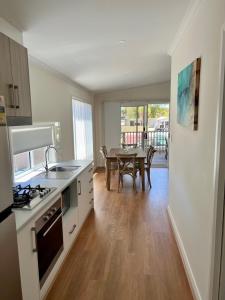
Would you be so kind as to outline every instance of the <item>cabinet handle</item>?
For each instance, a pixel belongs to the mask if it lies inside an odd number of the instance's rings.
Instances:
[[[72,234],[74,231],[76,227],[76,224],[74,224],[71,230],[70,232],[69,230],[69,234]]]
[[[7,106],[10,108],[15,108],[14,101],[14,85],[13,84],[9,84],[8,89],[9,87],[10,95],[10,104]]]
[[[89,181],[89,183],[93,182],[93,178],[92,177]]]
[[[32,238],[32,250],[34,253],[37,252],[36,239],[36,231],[35,227],[33,227],[31,228]]]
[[[92,169],[89,169],[88,173],[89,171],[89,173],[92,172],[93,168],[90,168]]]
[[[78,181],[79,189],[78,195],[81,195],[81,183],[82,182]]]
[[[89,193],[90,195],[93,191],[93,188],[91,188],[91,191],[90,189]]]
[[[21,108],[20,107],[20,103],[19,92],[19,88],[16,84],[14,87],[14,88],[16,92],[15,95],[16,93],[16,100],[18,101],[15,101],[16,106],[14,107],[17,109]]]

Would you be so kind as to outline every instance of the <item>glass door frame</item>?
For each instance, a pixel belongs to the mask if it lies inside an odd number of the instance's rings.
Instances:
[[[144,133],[145,133],[148,126],[148,104],[144,103],[146,104],[134,104],[128,105],[130,104],[125,105],[121,104],[120,108],[125,107],[132,107],[136,108],[136,117],[135,122],[136,126],[136,130],[135,134],[137,146],[140,144],[140,145],[144,150],[145,145],[144,144]],[[139,116],[139,109],[142,108],[143,108],[143,113],[142,122],[143,130],[141,131],[139,131],[139,124],[138,120],[140,119]],[[141,144],[139,142],[139,135],[141,132]],[[121,134],[123,133],[122,130],[122,125],[121,128]]]

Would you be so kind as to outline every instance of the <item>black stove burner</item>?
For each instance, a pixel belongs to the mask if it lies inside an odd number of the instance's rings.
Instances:
[[[39,185],[32,187],[30,184],[26,186],[22,187],[21,184],[14,187],[13,188],[13,196],[14,202],[12,205],[13,208],[21,208],[25,206],[25,205],[30,206],[30,202],[35,198],[39,196],[41,198],[42,198],[46,195],[51,192],[51,189],[50,188],[42,187]]]

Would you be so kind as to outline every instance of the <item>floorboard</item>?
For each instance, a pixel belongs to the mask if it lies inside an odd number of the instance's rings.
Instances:
[[[152,189],[148,190],[146,182],[146,191],[142,193],[140,183],[136,194],[132,189],[132,184],[130,180],[126,180],[122,191],[117,193],[117,177],[112,175],[112,191],[108,192],[105,186],[104,174],[101,172],[96,174],[94,178],[95,196],[94,210],[90,214],[48,295],[47,300],[177,300],[193,300],[176,243],[173,234],[167,213],[168,189],[168,169],[156,168],[152,170]]]

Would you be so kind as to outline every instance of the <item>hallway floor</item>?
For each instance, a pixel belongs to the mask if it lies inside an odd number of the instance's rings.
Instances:
[[[125,181],[125,187],[121,193],[117,193],[117,177],[112,175],[112,191],[108,192],[105,187],[104,173],[95,174],[95,208],[90,214],[62,268],[46,300],[157,300],[193,300],[192,296],[169,221],[167,213],[168,177],[168,170],[162,168],[152,169],[152,188],[149,192],[146,182],[146,192],[142,192],[139,185],[136,195],[132,190],[130,181]]]
[[[159,168],[159,167],[163,168],[167,168],[168,166],[168,159],[165,158],[165,151],[157,151],[154,155],[152,163],[152,167],[155,167]]]

